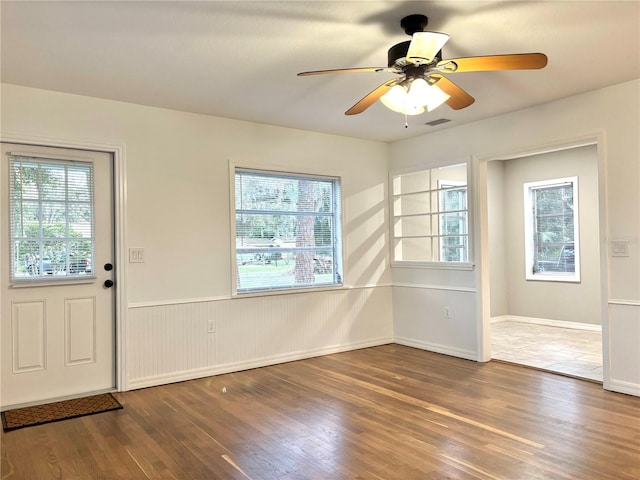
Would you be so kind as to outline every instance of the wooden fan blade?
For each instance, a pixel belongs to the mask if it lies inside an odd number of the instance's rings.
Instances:
[[[368,72],[374,72],[385,71],[389,69],[386,67],[363,67],[359,68],[335,69],[329,70],[311,71],[298,73],[297,76],[303,76],[318,75],[340,73],[345,73]]]
[[[432,78],[439,78],[435,85],[451,97],[446,102],[452,109],[459,110],[467,107],[474,103],[475,99],[464,90],[444,76],[436,75],[431,75]]]
[[[447,34],[435,32],[415,32],[412,37],[406,56],[407,61],[419,65],[431,63],[435,57],[449,39],[449,35]]]
[[[353,115],[361,113],[368,108],[377,101],[394,86],[396,85],[398,81],[397,79],[393,79],[384,83],[375,89],[367,95],[345,112],[345,115]]]
[[[526,54],[496,55],[490,56],[467,57],[443,60],[437,64],[437,68],[444,73],[451,73],[506,70],[533,69],[539,69],[547,66],[547,55],[540,53],[528,53]]]

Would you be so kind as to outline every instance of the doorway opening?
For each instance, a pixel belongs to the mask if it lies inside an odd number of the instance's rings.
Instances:
[[[487,161],[487,219],[489,286],[489,325],[491,359],[520,364],[599,382],[603,382],[602,291],[600,239],[598,153],[596,143],[531,154]]]

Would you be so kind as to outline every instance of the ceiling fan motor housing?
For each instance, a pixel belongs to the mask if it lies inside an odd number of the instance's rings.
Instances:
[[[428,24],[428,17],[420,14],[414,14],[402,18],[400,24],[407,35],[412,36],[417,32],[423,32]],[[405,60],[411,41],[405,41],[392,46],[388,51],[388,67],[404,67],[407,63]],[[441,50],[435,57],[432,63],[438,63],[442,58]]]
[[[424,29],[428,24],[428,17],[420,14],[413,14],[415,15],[410,15],[403,18],[400,23],[401,26],[404,30],[407,35],[411,36],[415,33],[424,31]]]
[[[388,67],[392,67],[396,65],[396,61],[400,60],[405,58],[408,51],[409,46],[411,42],[410,41],[406,41],[397,44],[388,49]]]

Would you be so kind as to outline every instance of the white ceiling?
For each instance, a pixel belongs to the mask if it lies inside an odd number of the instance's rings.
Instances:
[[[187,2],[142,1],[34,2],[1,0],[1,76],[2,82],[249,121],[389,142],[516,110],[640,77],[640,1],[451,1],[209,1]],[[549,56],[548,66],[543,70],[449,74],[450,78],[477,99],[469,108],[455,112],[445,105],[432,112],[409,118],[409,128],[404,129],[404,117],[388,110],[378,102],[362,114],[346,117],[344,111],[394,74],[388,73],[366,73],[297,77],[300,71],[355,67],[386,66],[388,47],[409,39],[399,26],[400,18],[413,13],[426,14],[430,20],[427,30],[442,31],[452,36],[443,51],[445,58],[511,53],[542,52]],[[438,127],[427,127],[424,123],[444,117],[453,121]]]

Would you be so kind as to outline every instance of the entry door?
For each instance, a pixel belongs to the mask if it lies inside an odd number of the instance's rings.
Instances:
[[[114,269],[113,164],[111,155],[107,153],[2,143],[1,172],[1,261],[1,374],[0,407],[6,409],[19,405],[42,403],[49,400],[107,391],[115,389],[115,362]]]

